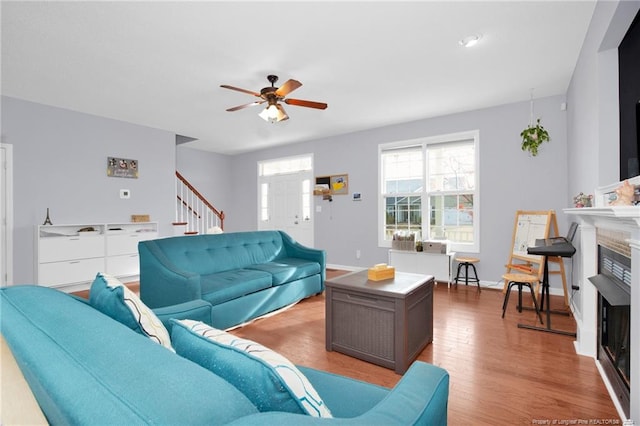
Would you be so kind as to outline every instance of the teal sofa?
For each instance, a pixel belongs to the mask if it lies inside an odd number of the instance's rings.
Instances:
[[[0,289],[0,330],[49,424],[105,424],[122,425],[155,424],[178,425],[331,425],[445,425],[447,421],[447,408],[449,377],[445,370],[416,360],[393,390],[314,369],[299,367],[331,411],[333,418],[323,419],[301,414],[259,410],[248,398],[228,381],[192,361],[153,341],[93,307],[89,302],[50,288],[38,286],[14,286]]]
[[[324,251],[306,247],[296,242],[287,234],[281,231],[254,231],[208,235],[180,236],[139,242],[140,276],[140,297],[147,306],[154,308],[169,306],[191,301],[201,300],[212,305],[211,325],[224,329],[243,323],[316,294],[322,293],[324,289],[326,260]]]

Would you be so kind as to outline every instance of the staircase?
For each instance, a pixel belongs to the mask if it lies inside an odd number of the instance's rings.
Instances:
[[[224,216],[224,212],[218,210],[208,201],[176,170],[176,195],[177,197],[174,226],[174,235],[192,235],[221,232],[223,230]]]

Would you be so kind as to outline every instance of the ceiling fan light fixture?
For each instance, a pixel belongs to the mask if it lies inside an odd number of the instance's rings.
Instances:
[[[480,34],[474,34],[476,35],[471,35],[466,37],[459,41],[459,44],[464,47],[471,47],[477,44],[482,37]]]
[[[271,104],[265,108],[259,115],[263,119],[268,122],[273,123],[285,120],[289,118],[287,114],[286,114],[281,106],[277,104]]]
[[[289,119],[289,117],[286,113],[283,107],[279,104],[276,105],[278,112],[277,121],[283,121]]]
[[[299,99],[288,98],[287,95],[303,85],[299,81],[291,79],[287,80],[281,87],[275,87],[275,83],[279,78],[274,75],[270,75],[266,77],[272,86],[263,88],[258,92],[227,85],[221,85],[222,88],[238,91],[244,93],[260,98],[260,100],[226,109],[229,112],[237,111],[249,107],[267,103],[266,107],[262,112],[258,114],[265,121],[273,123],[290,119],[280,102],[290,105],[324,110],[329,106],[325,103]]]

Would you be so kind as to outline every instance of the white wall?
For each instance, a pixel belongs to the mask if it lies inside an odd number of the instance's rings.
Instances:
[[[171,235],[170,224],[173,220],[175,167],[175,135],[169,132],[2,96],[2,141],[13,145],[14,177],[14,284],[34,283],[34,227],[44,222],[48,207],[53,224],[78,224],[88,222],[129,222],[131,214],[150,214],[152,220],[159,222],[161,235]],[[106,175],[108,156],[139,160],[139,179],[112,178]],[[119,189],[129,189],[132,197],[127,200],[119,199]]]
[[[542,117],[542,124],[549,130],[552,141],[542,147],[538,156],[534,158],[521,150],[519,133],[529,123],[529,102],[524,102],[412,122],[302,143],[289,145],[235,156],[231,158],[234,188],[228,213],[227,230],[256,229],[257,201],[256,186],[256,161],[313,152],[316,175],[349,173],[350,192],[362,192],[363,201],[353,202],[349,196],[334,196],[331,203],[314,196],[314,203],[322,208],[322,213],[315,213],[315,246],[327,250],[327,260],[329,264],[363,267],[387,261],[387,249],[377,247],[377,160],[378,144],[476,129],[480,129],[480,169],[481,201],[480,208],[481,242],[478,269],[481,280],[497,282],[505,271],[504,266],[509,256],[516,210],[555,210],[559,215],[560,234],[569,229],[561,210],[572,205],[567,184],[566,112],[559,109],[565,99],[563,95],[535,100],[535,115]],[[556,289],[560,288],[559,281],[551,283]],[[361,250],[361,259],[356,258],[356,250]]]

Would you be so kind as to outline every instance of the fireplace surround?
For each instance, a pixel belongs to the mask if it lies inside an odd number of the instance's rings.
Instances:
[[[625,416],[630,417],[630,372],[632,360],[630,350],[630,331],[631,259],[626,254],[615,251],[604,245],[598,234],[598,275],[589,278],[590,282],[596,287],[598,293],[597,350],[597,359],[611,387],[612,397],[616,398]],[[623,246],[625,241],[616,241],[616,245]]]
[[[608,194],[621,184],[617,183],[596,190],[596,206],[589,208],[572,208],[562,210],[580,225],[576,243],[577,252],[574,261],[574,284],[579,288],[571,302],[571,308],[576,320],[577,330],[577,337],[574,343],[577,354],[593,357],[621,418],[640,425],[640,362],[632,362],[628,369],[629,403],[628,408],[623,408],[624,401],[619,401],[616,380],[610,378],[607,370],[612,368],[602,356],[609,356],[599,350],[600,337],[598,324],[600,311],[603,305],[599,303],[599,291],[590,279],[600,274],[598,259],[599,246],[598,241],[603,242],[603,238],[608,241],[603,245],[617,244],[615,252],[626,252],[629,271],[627,279],[629,294],[629,337],[624,349],[628,352],[627,359],[640,360],[640,206],[609,206],[603,194]],[[640,176],[628,180],[632,185],[640,185]],[[625,364],[612,367],[616,370],[620,367],[627,372]],[[611,315],[610,309],[605,315]],[[605,338],[612,337],[610,333]]]

